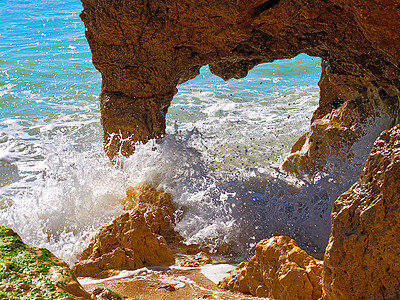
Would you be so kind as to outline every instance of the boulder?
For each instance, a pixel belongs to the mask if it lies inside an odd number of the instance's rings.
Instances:
[[[175,259],[164,238],[160,235],[153,233],[146,224],[145,218],[140,210],[133,210],[122,214],[111,223],[100,228],[99,231],[90,245],[82,254],[79,261],[74,267],[77,276],[104,277],[108,275],[108,270],[132,270],[140,268],[144,266],[166,266],[174,264]]]
[[[257,245],[255,251],[255,256],[252,257],[249,262],[242,262],[231,272],[229,277],[224,278],[218,285],[221,288],[244,293],[250,293],[255,296],[262,297],[268,297],[274,299],[302,299],[307,300],[320,298],[322,294],[322,285],[321,281],[322,267],[322,262],[317,260],[298,247],[294,240],[286,236],[277,236],[269,239],[260,241]]]

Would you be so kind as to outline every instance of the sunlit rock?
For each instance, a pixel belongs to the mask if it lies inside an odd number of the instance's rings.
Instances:
[[[269,297],[273,299],[317,299],[321,297],[322,293],[321,277],[322,269],[322,262],[317,260],[309,255],[303,250],[299,248],[294,240],[286,236],[277,236],[269,239],[260,241],[257,245],[255,251],[255,256],[248,262],[243,262],[236,267],[231,273],[229,277],[224,278],[219,284],[220,288],[247,293],[260,297]]]
[[[357,75],[347,74],[337,74],[332,71],[327,64],[323,62],[321,79],[319,83],[320,89],[320,103],[313,116],[309,131],[302,136],[293,146],[290,154],[283,163],[282,168],[287,171],[298,174],[313,174],[319,171],[331,172],[335,171],[339,172],[349,165],[360,172],[376,138],[382,131],[391,127],[396,118],[393,104],[380,94],[381,88],[373,84],[374,77],[364,78]]]
[[[161,235],[166,239],[168,243],[181,238],[175,231],[173,227],[175,222],[175,218],[174,214],[175,210],[172,202],[172,198],[170,194],[162,191],[158,191],[152,186],[146,184],[136,187],[129,187],[127,190],[127,196],[124,202],[124,210],[138,210],[142,212],[146,221],[146,225],[150,228],[151,232]]]
[[[398,1],[393,0],[271,1],[250,0],[246,1],[227,0],[223,1],[189,0],[174,2],[150,0],[146,1],[133,1],[82,0],[84,9],[81,15],[93,56],[93,63],[102,74],[102,92],[100,96],[105,150],[112,160],[119,154],[128,156],[134,152],[134,142],[146,142],[150,139],[162,137],[165,133],[165,117],[178,85],[197,76],[202,65],[209,65],[211,72],[225,79],[244,77],[257,64],[270,62],[276,59],[291,58],[301,53],[321,57],[320,103],[312,118],[310,128],[295,144],[282,169],[301,175],[312,175],[316,172],[340,169],[341,165],[360,170],[376,138],[382,131],[395,125],[398,121],[400,86],[400,18]],[[358,299],[363,298],[398,299],[398,204],[398,153],[399,127],[383,133],[371,153],[363,174],[356,185],[338,199],[333,209],[331,239],[325,256],[324,287],[326,299]],[[321,263],[308,256],[292,242],[282,237],[275,240],[280,246],[264,241],[257,246],[256,255],[250,262],[241,264],[221,285],[237,290],[280,299],[316,299],[321,295],[320,280]],[[145,236],[154,236],[145,224],[153,222],[140,215],[139,209],[123,214],[139,220],[147,229]],[[136,261],[118,242],[106,252]]]
[[[174,229],[175,221],[175,209],[172,200],[172,196],[168,193],[158,190],[147,184],[142,184],[144,185],[133,187],[128,187],[127,191],[127,195],[124,201],[124,210],[136,210],[142,213],[148,226],[152,233],[158,234],[164,237],[173,253],[181,253],[190,255],[194,255],[202,252],[206,255],[210,252],[221,254],[223,255],[231,253],[231,245],[223,244],[215,249],[211,249],[206,245],[202,245],[188,244],[184,243],[184,238]]]
[[[303,53],[322,58],[321,90],[319,106],[313,117],[310,129],[293,147],[292,153],[283,165],[284,169],[301,175],[311,175],[318,171],[351,163],[360,169],[374,140],[382,130],[390,128],[396,123],[400,91],[399,71],[400,51],[400,31],[394,29],[400,26],[400,16],[397,2],[393,0],[371,1],[316,0],[270,1],[251,0],[245,1],[228,0],[222,1],[198,0],[187,0],[176,2],[155,1],[132,1],[82,0],[84,9],[81,15],[86,27],[86,34],[92,52],[94,65],[102,74],[102,91],[100,96],[105,150],[111,159],[120,154],[128,156],[134,152],[134,142],[146,142],[150,139],[163,137],[165,133],[165,117],[178,85],[197,76],[201,66],[209,65],[211,72],[226,80],[245,77],[254,66],[278,59],[291,58]]]
[[[213,259],[206,253],[204,252],[200,252],[195,255],[188,256],[180,258],[177,258],[176,263],[178,266],[187,267],[197,267],[208,264],[212,263]]]
[[[132,270],[140,268],[144,266],[164,266],[174,264],[175,259],[164,238],[160,235],[151,232],[141,211],[134,210],[122,214],[111,223],[100,228],[100,229],[93,241],[81,256],[81,260],[74,267],[77,276],[101,277],[107,276],[107,270]]]
[[[121,300],[125,299],[123,298],[117,294],[112,291],[108,289],[102,288],[96,288],[92,293],[92,300]]]
[[[400,205],[400,126],[396,125],[393,129],[383,132],[375,143],[367,161],[363,173],[356,184],[335,202],[332,214],[332,231],[325,255],[323,280],[324,290],[324,299],[400,299],[400,266],[399,262],[400,252]]]

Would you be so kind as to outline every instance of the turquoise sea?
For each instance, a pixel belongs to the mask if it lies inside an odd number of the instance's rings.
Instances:
[[[125,191],[128,186],[149,183],[172,194],[177,211],[177,230],[189,241],[215,246],[227,242],[234,245],[235,255],[247,256],[258,240],[279,233],[290,234],[311,251],[322,251],[328,237],[330,208],[333,200],[345,187],[335,190],[325,188],[321,178],[304,181],[292,179],[276,170],[292,145],[308,128],[311,116],[318,104],[320,59],[301,54],[295,58],[256,66],[245,79],[225,81],[211,74],[205,66],[198,77],[180,86],[168,112],[167,137],[162,141],[152,141],[145,145],[138,145],[136,153],[125,161],[121,170],[112,166],[103,152],[98,96],[100,92],[101,76],[91,63],[91,53],[84,35],[85,28],[79,17],[82,6],[79,0],[47,1],[0,0],[0,98],[0,224],[10,226],[20,234],[25,241],[35,246],[46,247],[70,263],[74,262],[98,227],[121,213]]]

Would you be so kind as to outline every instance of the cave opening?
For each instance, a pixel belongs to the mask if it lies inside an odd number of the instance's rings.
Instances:
[[[92,50],[94,64],[102,74],[101,116],[106,154],[113,160],[116,155],[144,159],[147,164],[156,163],[152,170],[156,175],[150,182],[155,186],[171,192],[183,217],[178,223],[179,230],[188,242],[215,241],[230,234],[228,241],[237,241],[251,231],[255,241],[269,235],[286,234],[295,238],[302,247],[323,252],[330,232],[330,214],[333,202],[358,178],[374,141],[381,131],[395,125],[397,92],[391,79],[397,72],[378,47],[374,47],[362,28],[350,14],[338,19],[345,9],[331,3],[322,6],[313,2],[308,5],[291,7],[287,2],[274,2],[266,5],[216,5],[213,10],[203,12],[203,5],[195,6],[182,20],[182,11],[166,3],[155,11],[164,17],[156,18],[145,8],[138,4],[137,9],[127,11],[127,16],[139,22],[125,24],[124,30],[112,23],[101,29],[97,27],[91,4],[86,4],[82,17],[88,30],[87,37]],[[268,87],[268,80],[251,80],[251,75],[266,67],[260,62],[270,62],[278,58],[293,57],[302,52],[321,58],[320,76],[316,76],[320,90],[315,88],[315,104],[282,101],[289,96]],[[258,172],[278,161],[283,152],[289,153],[290,146],[290,153],[281,165],[283,169],[295,175],[301,182],[292,185],[282,174],[266,176],[262,189],[249,190]],[[207,82],[207,68],[196,80],[205,79],[200,88],[193,83],[200,66],[208,64],[211,72],[224,79],[244,77],[255,65],[259,65],[244,79],[221,84],[222,92],[213,90],[219,81]],[[146,144],[151,141],[150,150],[158,152],[153,161],[147,159],[148,153],[135,146],[135,142]],[[141,23],[141,10],[152,16],[144,28],[136,28]],[[228,226],[242,222],[238,235]],[[188,84],[180,86],[180,92],[173,100],[178,84],[188,80]],[[252,83],[267,89],[258,95]],[[116,37],[102,48],[105,36]],[[161,173],[159,161],[165,164],[165,174]],[[353,49],[368,49],[367,55]],[[233,87],[242,93],[239,97],[232,91]],[[342,26],[330,26],[333,20]]]
[[[252,168],[267,168],[271,165],[276,166],[280,164],[298,138],[307,131],[312,114],[318,106],[319,92],[318,84],[321,74],[320,58],[301,54],[291,59],[277,60],[273,62],[261,64],[252,69],[245,78],[224,80],[212,74],[207,66],[201,68],[200,74],[196,78],[178,86],[179,91],[172,102],[167,115],[167,133],[173,133],[177,131],[181,134],[185,132],[196,130],[202,134],[201,141],[203,145],[197,144],[202,150],[205,157],[219,175],[226,176]]]
[[[326,159],[326,169],[313,171],[312,176],[292,176],[278,168],[296,143],[309,133],[311,120],[318,112],[321,93],[319,86],[327,76],[320,58],[301,54],[296,57],[257,65],[244,78],[225,81],[211,73],[208,67],[203,67],[196,78],[178,86],[179,91],[169,108],[166,120],[166,132],[186,140],[188,146],[197,150],[211,172],[211,176],[217,178],[216,188],[202,204],[194,210],[190,205],[180,202],[184,220],[178,223],[177,228],[188,240],[207,244],[214,243],[215,248],[232,241],[238,244],[232,250],[235,254],[252,253],[256,241],[276,235],[288,235],[295,239],[303,249],[317,256],[324,252],[330,233],[330,215],[334,201],[356,181],[375,138],[387,124],[388,120],[384,120],[381,127],[371,123],[371,128],[376,127],[370,136],[348,148],[344,147],[339,151],[354,150],[362,155],[349,162],[333,155]],[[321,118],[324,124],[335,121],[335,114],[346,101],[339,97],[332,97],[330,112]],[[194,230],[185,236],[185,231],[193,225],[188,219],[194,216],[208,220],[199,231]],[[236,235],[225,225],[231,222],[235,224]],[[212,215],[202,213],[211,207]],[[326,97],[326,90],[321,95]],[[207,232],[206,238],[202,232]]]
[[[244,75],[255,65],[304,52],[322,58],[319,107],[313,113],[309,130],[298,139],[282,166],[286,170],[296,174],[307,174],[313,177],[303,189],[290,189],[291,185],[281,178],[273,178],[259,197],[250,197],[249,201],[230,201],[231,206],[224,206],[229,196],[221,186],[209,189],[193,191],[191,184],[198,186],[201,178],[194,178],[185,155],[176,158],[169,174],[176,179],[176,187],[183,180],[182,189],[173,191],[176,203],[182,203],[183,216],[178,225],[180,231],[189,243],[195,236],[206,241],[232,234],[226,242],[238,243],[256,231],[262,234],[286,234],[296,239],[302,248],[315,245],[323,252],[330,232],[330,205],[340,194],[337,183],[343,192],[357,178],[376,139],[383,130],[393,127],[398,123],[399,107],[399,34],[394,29],[399,23],[398,7],[389,1],[350,1],[269,1],[185,1],[178,3],[161,2],[147,3],[137,2],[129,9],[121,4],[84,1],[83,21],[87,27],[87,37],[92,48],[94,63],[103,76],[101,100],[102,120],[105,138],[107,155],[112,159],[118,151],[126,156],[139,153],[128,142],[145,142],[164,136],[164,145],[173,134],[165,135],[165,113],[176,91],[176,85],[194,77],[200,66],[208,64],[213,73],[226,79]],[[387,214],[380,214],[392,207],[393,189],[397,185],[387,181],[386,164],[398,161],[393,146],[398,140],[398,127],[382,134],[368,160],[369,165],[357,184],[335,203],[336,214],[332,214],[332,229],[330,243],[324,259],[323,290],[327,298],[354,297],[355,292],[361,299],[373,295],[378,297],[398,295],[397,284],[383,286],[381,282],[387,282],[388,265],[395,265],[397,256],[393,248],[392,218],[386,225]],[[216,135],[221,133],[219,123],[241,123],[232,117],[210,124]],[[208,116],[224,116],[225,111],[219,107],[201,112]],[[235,231],[236,221],[243,221],[242,231]],[[178,132],[185,124],[168,125]],[[368,185],[364,180],[367,176],[373,176]],[[382,249],[389,254],[387,259],[382,257]],[[235,103],[229,110],[238,113]],[[243,186],[241,181],[235,181],[237,188]],[[186,165],[187,169],[180,170],[177,166]],[[111,134],[120,138],[110,139]],[[253,135],[245,133],[243,138]]]
[[[185,146],[195,149],[207,166],[208,175],[191,173],[199,182],[200,176],[207,177],[206,184],[198,190],[192,189],[188,201],[179,193],[171,191],[176,196],[180,212],[183,216],[177,225],[177,229],[187,240],[202,244],[212,245],[216,249],[225,243],[235,242],[232,251],[235,255],[251,254],[256,243],[261,239],[280,234],[288,235],[296,239],[300,245],[310,253],[322,253],[328,240],[330,229],[330,213],[334,200],[349,187],[349,183],[333,182],[332,177],[306,178],[299,179],[277,170],[295,143],[309,128],[311,118],[318,105],[320,91],[318,85],[321,75],[321,58],[301,54],[291,59],[277,60],[271,63],[260,64],[251,70],[245,78],[225,81],[211,73],[208,67],[203,67],[196,78],[178,86],[179,91],[175,96],[169,108],[166,120],[167,136],[185,140]],[[197,169],[197,165],[192,158],[180,158],[193,164],[193,169]],[[195,196],[201,189],[201,196],[194,201]],[[183,168],[181,164],[176,164],[176,169]],[[203,221],[192,222],[193,217]],[[217,187],[209,189],[207,185]]]

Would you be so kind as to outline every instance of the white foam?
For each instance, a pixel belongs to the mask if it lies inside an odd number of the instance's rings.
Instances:
[[[149,269],[145,267],[135,270],[124,270],[120,271],[120,273],[114,276],[111,276],[107,278],[102,279],[98,279],[87,277],[78,277],[78,282],[82,285],[98,284],[100,283],[112,281],[129,278],[135,276],[144,275],[150,273],[155,273],[150,269]]]
[[[40,141],[29,139],[23,140],[19,135],[13,136],[6,134],[7,138],[0,145],[0,149],[2,154],[1,161],[11,163],[8,168],[18,167],[19,178],[2,189],[3,201],[10,203],[0,210],[0,223],[11,227],[19,233],[25,242],[35,246],[46,247],[69,263],[73,263],[78,255],[84,248],[95,229],[119,214],[122,210],[122,200],[125,194],[126,186],[120,174],[120,170],[114,168],[104,154],[100,143],[89,148],[83,152],[76,150],[76,144],[67,136],[59,135],[50,139],[44,138]]]
[[[374,119],[370,118],[363,127],[365,134],[358,142],[354,143],[350,151],[354,154],[354,158],[352,159],[351,163],[359,168],[364,166],[366,160],[372,148],[375,141],[382,132],[383,131],[388,129],[392,126],[392,122],[391,117],[383,112],[380,112],[378,116]]]
[[[102,149],[102,132],[97,102],[92,94],[76,98],[63,95],[40,97],[33,93],[24,95],[29,103],[43,105],[51,112],[36,118],[13,118],[0,120],[0,162],[4,164],[5,173],[18,172],[0,191],[2,197],[0,223],[13,227],[29,244],[48,248],[61,258],[72,264],[99,226],[111,220],[122,211],[122,202],[127,187],[147,183],[172,194],[177,220],[176,228],[188,242],[204,244],[213,248],[229,243],[237,254],[251,255],[251,249],[259,239],[267,237],[276,232],[302,234],[299,239],[311,244],[324,245],[326,222],[332,195],[326,196],[328,189],[308,183],[308,190],[298,194],[288,192],[296,183],[280,174],[273,175],[270,166],[279,164],[280,157],[289,151],[291,146],[308,127],[308,120],[317,105],[318,93],[315,88],[290,86],[283,74],[275,75],[271,68],[261,68],[247,78],[244,87],[240,81],[223,82],[208,75],[204,77],[205,82],[190,82],[182,86],[169,109],[167,135],[163,141],[151,141],[145,145],[137,145],[135,153],[129,159],[121,158],[124,166],[119,169],[112,166]],[[322,223],[324,230],[313,235],[315,225]],[[270,78],[262,84],[263,90],[257,90],[261,78]],[[307,200],[303,210],[298,207],[311,194],[314,198]],[[68,88],[63,93],[68,95],[77,89]],[[319,220],[322,211],[323,221]]]
[[[118,215],[122,209],[121,203],[127,187],[147,183],[171,193],[177,210],[177,230],[185,237],[188,242],[206,244],[213,248],[234,242],[235,252],[245,251],[254,244],[256,233],[244,234],[254,223],[252,219],[254,203],[253,193],[263,194],[265,184],[259,172],[269,164],[259,159],[255,168],[247,171],[248,165],[254,165],[252,155],[246,154],[246,148],[235,154],[230,144],[221,147],[221,143],[230,142],[241,147],[250,147],[252,134],[272,136],[275,141],[274,131],[263,127],[257,134],[257,121],[252,128],[251,123],[241,124],[244,131],[240,133],[236,126],[231,127],[219,122],[217,118],[199,122],[201,130],[196,129],[186,132],[171,133],[161,142],[151,141],[145,145],[137,145],[135,153],[129,159],[121,158],[124,167],[118,170],[110,164],[102,149],[101,140],[99,136],[81,149],[81,140],[85,138],[85,131],[81,132],[81,128],[98,128],[98,124],[88,118],[80,122],[74,121],[74,116],[65,116],[57,123],[37,126],[42,135],[40,140],[33,140],[28,136],[23,137],[18,133],[8,140],[20,141],[24,140],[34,148],[40,158],[30,161],[31,154],[19,151],[14,160],[10,150],[5,150],[3,157],[16,164],[24,178],[8,186],[19,191],[12,198],[13,205],[0,212],[0,221],[18,231],[27,243],[37,246],[46,247],[71,264],[75,261],[77,254],[84,249],[96,228]],[[260,230],[267,225],[263,221],[259,224],[260,232],[269,233],[271,230]],[[225,167],[213,167],[217,160],[227,167],[225,171],[221,172]],[[265,149],[263,145],[258,149],[252,148],[263,156]],[[18,124],[10,122],[14,128],[14,132],[19,132]],[[239,117],[232,115],[227,119],[240,121]],[[238,162],[229,163],[227,159],[236,157]],[[264,209],[258,208],[258,214],[265,214]],[[250,160],[247,165],[241,165],[246,159]],[[224,175],[220,180],[217,176],[219,172]],[[262,119],[262,114],[251,118]],[[248,185],[249,179],[253,188]],[[33,185],[31,179],[36,179]]]
[[[213,264],[209,265],[206,265],[200,268],[202,274],[210,280],[216,284],[218,284],[221,280],[229,275],[230,271],[232,271],[233,270],[235,266],[230,264]]]

